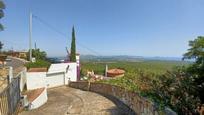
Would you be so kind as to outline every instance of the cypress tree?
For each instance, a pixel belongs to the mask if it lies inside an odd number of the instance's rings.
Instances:
[[[75,32],[74,27],[73,25],[72,32],[72,37],[71,48],[71,52],[70,61],[72,62],[76,62],[76,49],[75,36]]]

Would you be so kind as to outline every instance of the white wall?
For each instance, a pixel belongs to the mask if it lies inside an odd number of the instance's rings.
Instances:
[[[51,64],[49,70],[48,68],[48,73],[52,73],[61,72],[66,72],[67,67],[68,69],[69,63],[58,63],[56,64]]]
[[[65,81],[64,76],[65,78],[64,72],[61,72],[57,73],[47,74],[45,80],[46,78],[46,86],[49,88],[63,85],[65,84],[64,81]]]
[[[46,72],[27,72],[26,75],[27,76],[26,80],[27,82],[26,83],[28,91],[29,90],[35,89],[39,88],[46,87],[46,83],[45,80],[46,76]]]
[[[35,109],[41,106],[45,103],[46,103],[48,99],[47,94],[47,92],[46,87],[43,92],[32,102],[31,101],[31,105],[29,109]]]
[[[71,81],[77,81],[77,64],[75,63],[62,63],[58,64],[51,64],[50,69],[49,67],[48,72],[28,72],[26,73],[27,89],[30,90],[45,87],[49,87],[47,88],[59,86],[67,84],[68,84],[69,79]],[[66,68],[69,67],[68,69]]]
[[[71,81],[77,81],[77,63],[73,62],[69,63],[63,63],[55,64],[51,64],[50,68],[48,70],[48,75],[52,73],[57,73],[64,72],[65,76],[63,83],[66,84],[68,84],[69,79]]]
[[[75,63],[67,63],[69,64],[69,68],[67,73],[65,73],[65,84],[69,84],[68,83],[70,77],[70,81],[77,81],[77,64]]]
[[[21,71],[20,76],[21,76],[20,79],[20,91],[23,91],[24,88],[26,83],[26,69],[25,67],[23,71]]]

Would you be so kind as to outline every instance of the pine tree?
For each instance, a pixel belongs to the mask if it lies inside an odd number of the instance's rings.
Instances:
[[[75,36],[75,32],[74,27],[73,25],[72,32],[72,37],[71,48],[71,52],[70,61],[72,62],[76,62],[76,49]]]

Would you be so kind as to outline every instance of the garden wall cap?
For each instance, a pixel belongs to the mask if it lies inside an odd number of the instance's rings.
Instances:
[[[31,68],[27,71],[30,72],[47,72],[47,68]]]
[[[28,91],[24,92],[23,95],[27,95],[28,100],[29,102],[33,102],[38,96],[39,98],[39,95],[45,90],[44,86],[43,88],[40,88]]]

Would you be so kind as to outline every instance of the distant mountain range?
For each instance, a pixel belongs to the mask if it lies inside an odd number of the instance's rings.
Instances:
[[[114,56],[103,56],[87,55],[81,55],[80,58],[82,61],[132,61],[136,62],[137,61],[152,60],[159,60],[174,61],[182,61],[182,58],[180,57],[151,57],[135,56],[122,55]]]
[[[151,57],[137,56],[120,55],[112,56],[103,56],[87,55],[80,55],[80,60],[83,61],[100,61],[102,62],[106,61],[104,62],[110,61],[108,62],[117,61],[127,61],[138,62],[152,60],[170,61],[182,61],[182,57],[157,57],[159,56],[155,57]],[[67,58],[65,57],[54,57],[57,58],[58,60],[62,60]],[[194,61],[192,60],[186,60],[189,61]]]

